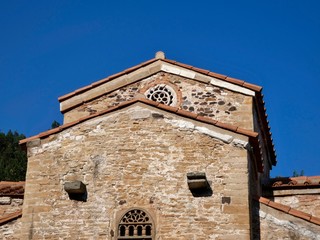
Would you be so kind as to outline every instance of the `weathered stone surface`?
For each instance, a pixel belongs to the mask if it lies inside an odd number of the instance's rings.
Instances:
[[[319,210],[320,202],[320,194],[297,194],[295,195],[278,196],[274,198],[274,201],[291,207],[317,217],[320,217],[320,208]]]
[[[64,122],[67,123],[96,112],[104,110],[107,108],[115,106],[122,102],[131,100],[136,97],[144,97],[144,92],[150,87],[157,83],[170,83],[177,87],[182,93],[181,99],[178,100],[179,108],[200,114],[203,116],[211,117],[220,121],[225,122],[249,129],[253,129],[252,97],[218,87],[205,83],[200,82],[183,77],[166,73],[157,73],[145,79],[120,88],[96,99],[84,104],[69,111],[64,114]]]
[[[11,197],[0,197],[0,205],[10,205],[11,203]]]
[[[23,199],[11,197],[0,197],[1,204],[0,205],[0,218],[5,217],[22,209]],[[12,221],[2,225],[0,225],[0,237],[1,239],[12,240],[16,240],[21,239],[18,237],[13,235],[18,234],[21,226],[20,218],[16,220]]]
[[[260,204],[260,208],[259,212],[260,218],[259,224],[260,230],[260,235],[261,239],[275,240],[282,239],[288,239],[311,240],[317,240],[319,236],[320,227],[314,224],[308,222],[302,219],[297,218],[283,212],[273,209],[262,204]]]
[[[249,239],[249,217],[248,191],[242,185],[247,185],[249,177],[247,167],[248,158],[246,149],[227,143],[188,127],[175,125],[166,119],[173,117],[161,112],[162,117],[153,118],[153,114],[143,114],[143,118],[137,117],[136,112],[128,109],[110,115],[98,117],[70,128],[58,134],[54,138],[42,140],[40,145],[28,149],[29,161],[22,226],[20,238],[46,239],[107,239],[111,239],[110,232],[118,233],[117,225],[122,213],[129,209],[137,207],[146,210],[154,220],[157,239],[213,239],[231,234]],[[194,197],[188,187],[186,176],[188,172],[204,172],[213,190],[212,195],[207,197]],[[87,186],[88,197],[86,202],[72,201],[64,190],[64,182],[80,180]],[[226,195],[231,199],[230,203],[222,203],[220,199]],[[236,208],[223,209],[225,204]],[[230,224],[237,225],[237,230],[230,228]]]

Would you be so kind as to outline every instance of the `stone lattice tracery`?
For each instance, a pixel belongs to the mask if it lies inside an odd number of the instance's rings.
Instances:
[[[150,88],[145,94],[148,99],[164,104],[169,105],[169,106],[172,105],[176,104],[177,99],[176,95],[174,91],[170,86],[163,84],[159,84],[154,87]]]
[[[152,222],[149,216],[143,211],[138,209],[135,209],[128,211],[122,218],[119,224],[118,229],[118,239],[130,239],[147,240],[151,240],[152,238],[152,233],[153,229]]]

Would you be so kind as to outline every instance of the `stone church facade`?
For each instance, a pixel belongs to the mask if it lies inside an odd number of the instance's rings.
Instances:
[[[155,58],[77,90],[59,98],[61,111],[64,115],[64,125],[23,140],[19,143],[28,151],[28,167],[24,191],[22,214],[0,226],[0,233],[9,230],[2,227],[11,224],[13,231],[5,236],[9,239],[108,239],[112,240],[129,239],[189,240],[228,239],[317,239],[320,232],[320,212],[317,207],[320,202],[320,177],[313,177],[270,179],[269,172],[276,163],[276,157],[266,115],[261,87],[243,81],[166,59],[163,52],[158,52]]]

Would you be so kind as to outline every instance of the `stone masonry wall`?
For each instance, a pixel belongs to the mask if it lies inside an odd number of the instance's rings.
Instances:
[[[2,217],[8,214],[10,214],[18,211],[22,209],[23,199],[19,198],[12,197],[8,196],[0,196],[0,217]]]
[[[320,208],[319,210],[320,202],[320,194],[315,194],[309,193],[311,194],[299,195],[292,195],[277,197],[274,198],[274,201],[291,207],[293,208],[315,216],[320,217]],[[302,191],[304,190],[299,190]]]
[[[248,165],[247,150],[239,145],[227,143],[188,127],[188,123],[168,113],[158,112],[154,110],[142,110],[137,106],[84,122],[45,139],[32,141],[28,145],[28,166],[22,222],[22,230],[19,234],[20,239],[116,239],[118,221],[124,212],[132,208],[140,208],[146,210],[154,220],[157,240],[167,240],[250,239],[248,195]],[[186,174],[195,171],[205,172],[213,192],[211,196],[194,197],[188,187]],[[63,187],[65,182],[79,180],[87,185],[87,202],[70,200]]]
[[[23,199],[7,196],[4,196],[0,197],[0,218],[6,216],[6,215],[14,213],[20,210],[22,210]],[[18,219],[0,226],[0,235],[1,239],[11,240],[12,239],[19,239],[13,237],[13,233],[18,231],[21,225],[20,219]]]
[[[290,215],[262,204],[261,203],[259,209],[255,209],[259,212],[260,218],[260,222],[257,223],[259,226],[261,234],[260,233],[260,238],[255,239],[270,240],[277,240],[281,239],[296,240],[319,240],[319,226],[311,223],[299,218]]]
[[[217,120],[238,126],[248,129],[253,129],[252,97],[210,85],[167,73],[161,72],[143,80],[119,89],[94,100],[84,104],[69,111],[64,114],[64,122],[66,123],[74,121],[82,117],[87,116],[98,111],[104,110],[110,107],[118,105],[119,103],[131,100],[136,97],[144,97],[144,93],[150,86],[154,86],[158,83],[168,83],[175,87],[178,93],[178,106],[182,109],[197,113],[204,116],[211,117]]]

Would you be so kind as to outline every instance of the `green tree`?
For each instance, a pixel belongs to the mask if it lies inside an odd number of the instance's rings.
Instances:
[[[295,169],[293,172],[293,177],[305,176],[304,175],[304,170],[301,170],[299,174]]]
[[[11,181],[21,181],[25,180],[25,177],[27,165],[27,156],[25,151],[23,151],[19,145],[19,140],[26,138],[24,135],[17,132],[12,132],[10,129],[7,134],[0,132],[0,180]]]
[[[54,120],[51,125],[51,129],[56,128],[60,126],[60,123],[55,120]]]

